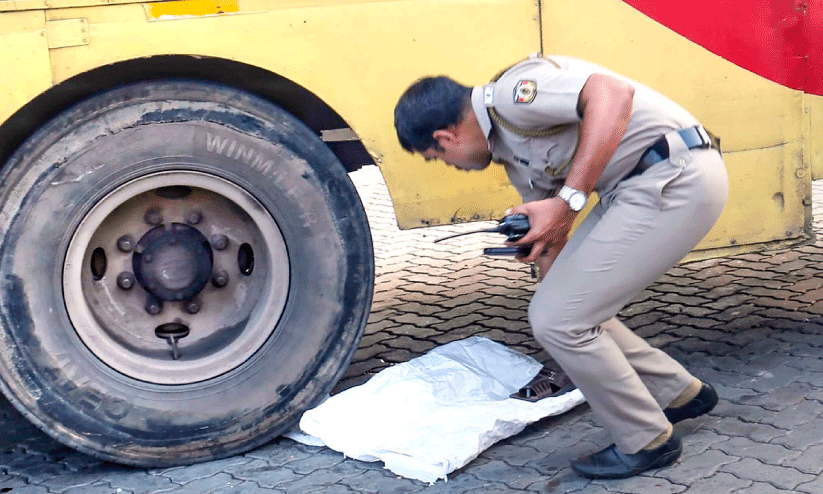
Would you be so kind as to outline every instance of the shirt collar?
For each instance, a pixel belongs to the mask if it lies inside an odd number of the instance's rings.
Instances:
[[[488,140],[492,127],[491,120],[485,103],[484,90],[484,86],[477,86],[472,89],[471,98],[471,105],[481,129]]]

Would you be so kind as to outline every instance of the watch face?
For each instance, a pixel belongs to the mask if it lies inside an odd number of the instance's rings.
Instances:
[[[577,192],[572,194],[569,201],[569,204],[572,210],[578,211],[582,210],[585,205],[586,200],[585,196],[581,193]]]

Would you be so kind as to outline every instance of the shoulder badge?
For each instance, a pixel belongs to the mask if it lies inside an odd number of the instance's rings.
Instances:
[[[536,82],[532,80],[519,80],[514,89],[513,102],[520,104],[529,104],[536,98]]]

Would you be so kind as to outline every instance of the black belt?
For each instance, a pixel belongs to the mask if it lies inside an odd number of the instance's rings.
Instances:
[[[644,152],[636,166],[625,178],[629,178],[642,173],[653,165],[668,158],[669,156],[669,147],[665,136],[661,136]],[[688,149],[701,148],[713,148],[717,149],[718,145],[715,141],[701,125],[689,128],[677,132],[686,145]]]

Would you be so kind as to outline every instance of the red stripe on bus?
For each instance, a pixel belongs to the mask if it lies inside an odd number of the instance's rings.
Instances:
[[[785,86],[811,93],[823,95],[823,69],[821,65],[823,59],[823,0],[693,0],[685,1],[657,0],[623,0],[628,4],[676,32],[714,53],[735,64]]]

